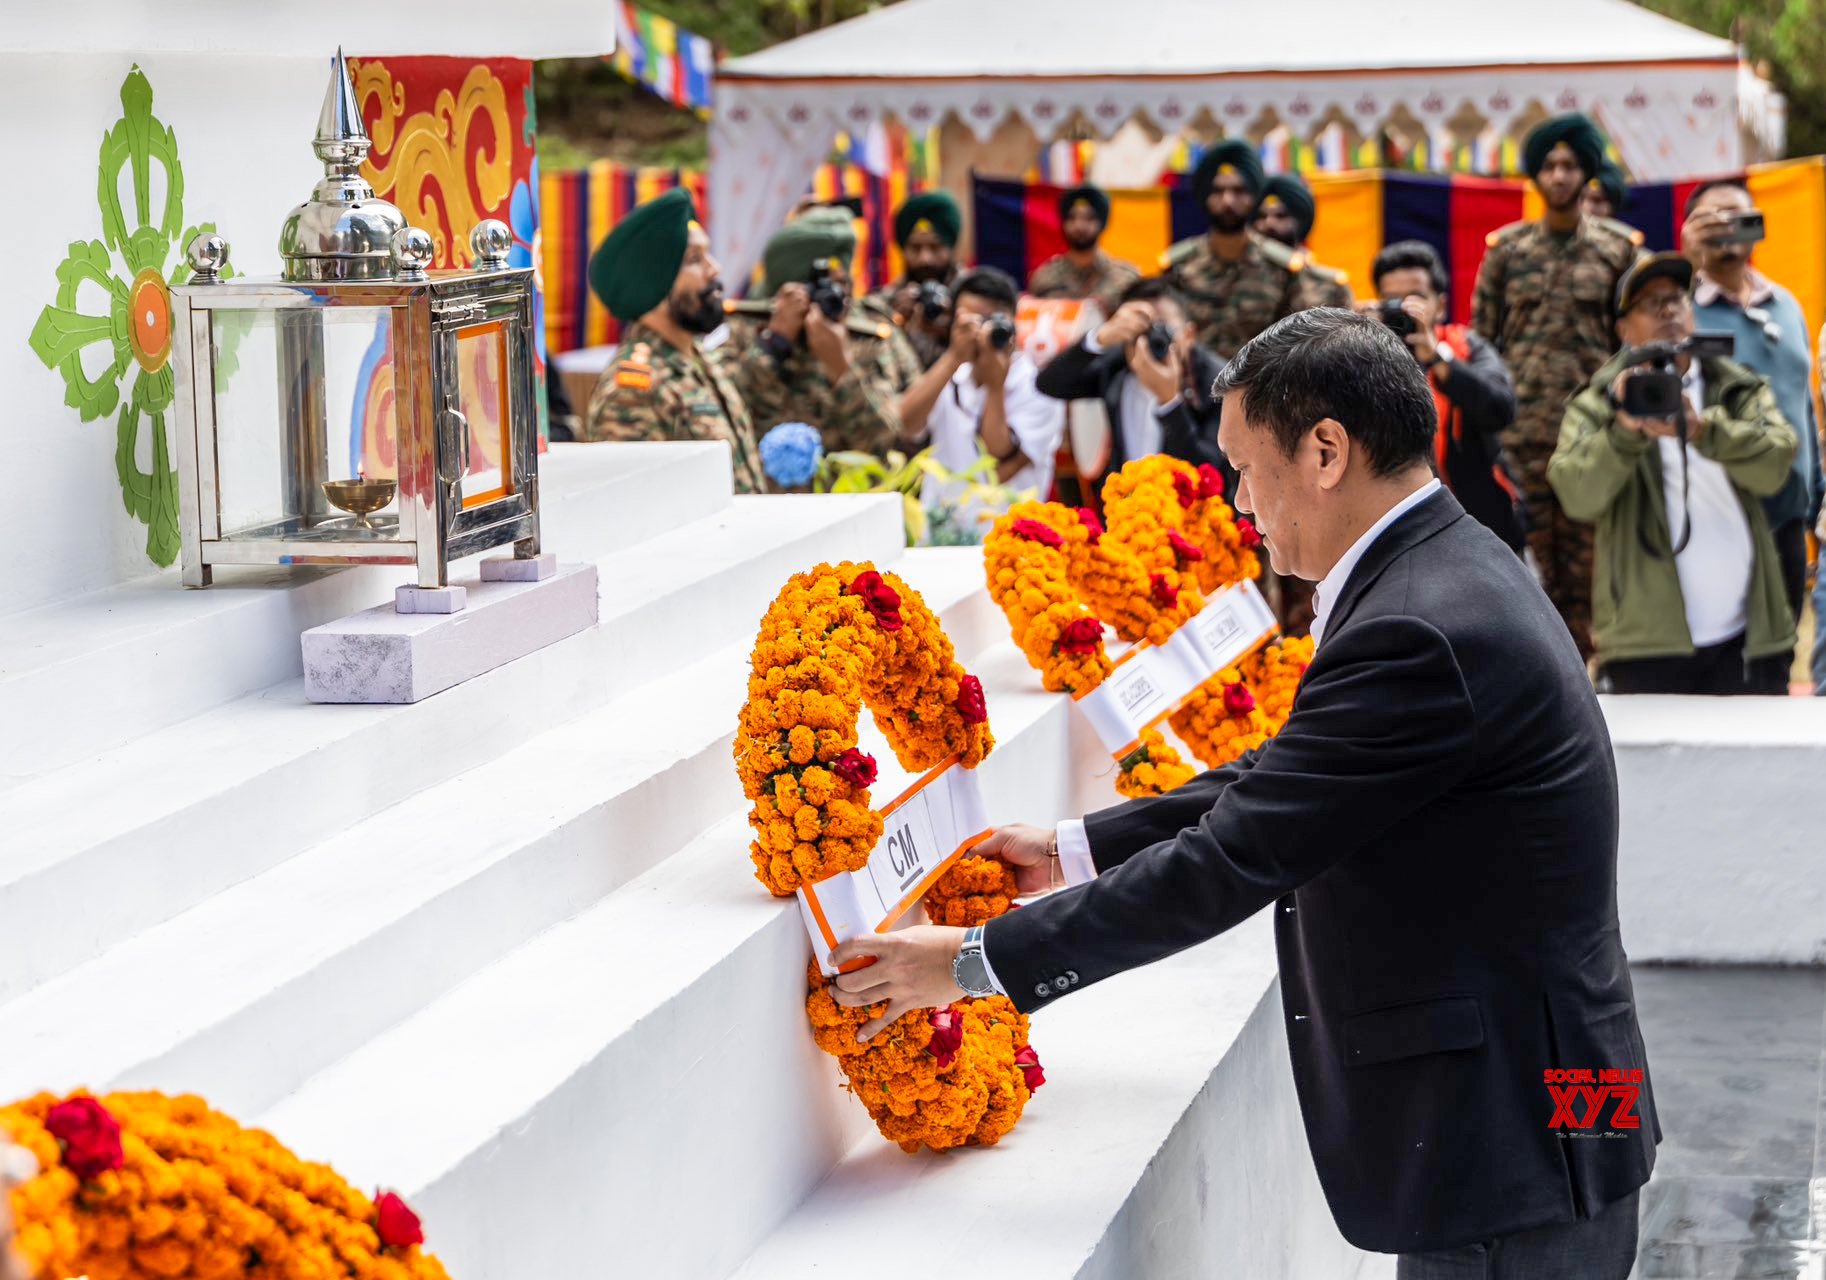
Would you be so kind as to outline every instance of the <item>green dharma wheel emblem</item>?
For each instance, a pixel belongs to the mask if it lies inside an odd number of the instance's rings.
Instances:
[[[153,88],[136,65],[121,85],[122,116],[103,138],[99,154],[98,195],[103,239],[73,242],[56,271],[56,300],[43,309],[28,339],[33,352],[65,381],[65,401],[88,423],[118,410],[115,461],[125,510],[147,526],[146,554],[158,566],[172,565],[179,552],[177,477],[167,436],[167,413],[173,400],[171,287],[190,276],[180,250],[194,234],[216,230],[211,222],[183,229],[183,176],[174,133],[152,115]],[[152,167],[156,162],[163,174],[163,207],[153,209]],[[106,314],[92,316],[79,308],[79,290],[98,303],[105,298]],[[141,436],[149,431],[150,471],[142,471],[138,460]],[[122,208],[122,174],[128,175],[132,208]]]

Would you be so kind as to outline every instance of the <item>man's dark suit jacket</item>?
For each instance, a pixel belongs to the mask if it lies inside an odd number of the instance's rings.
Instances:
[[[1563,623],[1517,557],[1443,489],[1403,515],[1371,544],[1340,591],[1284,729],[1259,750],[1161,797],[1125,803],[1086,819],[1097,877],[989,922],[984,946],[999,980],[1023,1012],[1210,938],[1272,903],[1286,1024],[1296,1085],[1318,1174],[1342,1234],[1361,1249],[1397,1253],[1450,1248],[1537,1226],[1587,1218],[1648,1180],[1660,1136],[1616,908],[1617,788],[1611,744],[1591,683]],[[1555,1109],[1543,1073],[1549,1069],[1642,1069],[1638,1128],[1610,1138],[1613,1102],[1583,1137],[1549,1128]]]
[[[1037,377],[1036,387],[1042,394],[1062,400],[1101,399],[1106,406],[1111,427],[1111,455],[1104,472],[1112,473],[1128,461],[1122,429],[1122,390],[1130,374],[1124,352],[1119,348],[1092,354],[1082,339],[1050,361]],[[1222,405],[1208,393],[1226,363],[1201,346],[1194,346],[1191,388],[1171,411],[1158,417],[1162,431],[1162,453],[1194,464],[1211,463],[1224,473],[1229,493],[1234,491],[1234,474],[1216,441]]]

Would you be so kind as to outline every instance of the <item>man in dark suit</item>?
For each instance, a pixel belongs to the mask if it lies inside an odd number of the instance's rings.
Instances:
[[[1282,732],[1257,751],[1155,799],[1128,802],[1056,831],[1004,827],[980,847],[1014,866],[1024,892],[1069,885],[976,931],[919,926],[842,945],[837,961],[873,954],[878,962],[835,981],[846,1005],[887,1003],[864,1037],[906,1011],[998,989],[1026,1011],[1214,936],[1272,903],[1293,1071],[1317,1172],[1342,1235],[1361,1248],[1399,1254],[1402,1279],[1625,1280],[1636,1252],[1637,1190],[1650,1176],[1660,1133],[1616,910],[1617,789],[1608,732],[1583,665],[1558,615],[1515,555],[1439,486],[1429,463],[1436,413],[1422,373],[1403,343],[1374,319],[1318,308],[1287,317],[1242,349],[1221,380],[1223,448],[1238,470],[1237,506],[1252,515],[1278,568],[1317,583],[1316,652]]]
[[[1114,471],[1133,458],[1160,452],[1195,464],[1211,462],[1232,478],[1216,440],[1221,406],[1209,392],[1224,363],[1197,343],[1174,288],[1162,278],[1145,278],[1128,285],[1121,294],[1118,307],[1108,320],[1049,362],[1035,382],[1040,393],[1062,400],[1101,399],[1107,408],[1111,430],[1111,450],[1105,473]],[[1156,358],[1149,345],[1149,331],[1158,323],[1172,340],[1164,359]]]

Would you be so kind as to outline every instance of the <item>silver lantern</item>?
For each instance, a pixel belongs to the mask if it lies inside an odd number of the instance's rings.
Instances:
[[[485,220],[471,234],[473,270],[429,270],[434,240],[376,194],[359,170],[371,146],[339,51],[313,143],[326,175],[285,221],[279,240],[284,272],[277,278],[227,277],[228,246],[216,235],[199,235],[186,247],[192,278],[172,291],[183,581],[191,587],[209,585],[213,566],[225,564],[410,564],[420,587],[444,587],[450,560],[510,542],[521,559],[539,554],[532,270],[506,266],[512,237],[504,223]]]

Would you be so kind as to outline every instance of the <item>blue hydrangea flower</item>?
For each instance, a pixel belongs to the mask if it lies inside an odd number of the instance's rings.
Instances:
[[[764,472],[778,485],[789,488],[807,484],[815,474],[823,453],[820,432],[805,422],[785,422],[775,426],[764,435],[760,443],[761,460]]]

